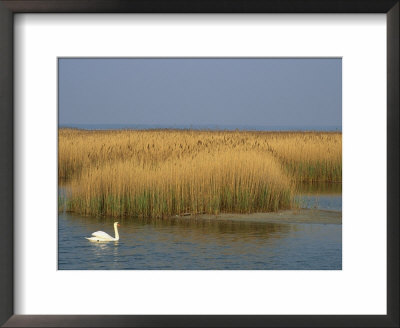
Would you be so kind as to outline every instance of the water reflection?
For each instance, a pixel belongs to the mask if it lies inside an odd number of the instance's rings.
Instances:
[[[297,193],[296,200],[301,208],[312,208],[316,209],[338,211],[342,211],[342,183],[303,183],[297,185]]]
[[[341,269],[341,225],[303,224],[283,224],[263,223],[193,219],[147,220],[133,219],[118,220],[121,224],[119,242],[95,243],[87,241],[84,237],[99,229],[111,233],[114,219],[85,217],[61,213],[59,217],[59,269],[227,269],[336,269]]]
[[[336,183],[320,182],[308,183],[302,182],[304,183],[299,183],[296,185],[296,189],[298,194],[319,195],[338,195],[342,193],[342,183]]]
[[[62,207],[58,222],[58,268],[80,270],[164,270],[214,270],[218,269],[231,270],[340,270],[342,266],[342,236],[341,225],[331,224],[289,224],[236,221],[222,221],[212,217],[208,219],[183,218],[161,219],[144,219],[132,218],[118,219],[121,225],[119,232],[121,239],[117,242],[97,243],[88,241],[83,237],[89,237],[92,232],[101,230],[113,235],[113,219],[104,217],[84,217],[63,212]],[[301,207],[342,211],[341,184],[303,184],[298,186],[298,200]],[[65,185],[59,188],[60,199],[67,197],[69,188]]]

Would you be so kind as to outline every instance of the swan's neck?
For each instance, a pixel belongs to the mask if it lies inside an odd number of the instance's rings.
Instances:
[[[119,240],[119,235],[117,225],[114,225],[115,235],[115,240]]]

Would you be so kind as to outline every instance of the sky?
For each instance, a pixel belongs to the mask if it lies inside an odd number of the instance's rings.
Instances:
[[[299,127],[304,126],[323,127],[330,126],[341,127],[342,117],[342,61],[338,58],[313,59],[235,58],[199,58],[151,59],[132,58],[98,59],[60,58],[58,75],[59,83],[59,126],[111,124],[178,126],[199,125],[239,126],[278,126]]]

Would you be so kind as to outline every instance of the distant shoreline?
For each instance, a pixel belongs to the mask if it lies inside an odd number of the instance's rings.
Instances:
[[[189,125],[169,125],[147,124],[65,124],[58,127],[60,129],[73,129],[94,131],[117,130],[182,130],[229,131],[252,131],[295,132],[342,132],[342,126],[262,126],[244,125],[240,126],[228,125],[207,124],[203,125],[187,124]]]

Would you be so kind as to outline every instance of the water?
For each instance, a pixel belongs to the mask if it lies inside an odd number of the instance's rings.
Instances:
[[[292,223],[271,223],[236,221],[224,221],[213,218],[207,220],[203,219],[182,218],[158,220],[124,219],[120,221],[120,242],[94,243],[84,239],[100,229],[114,236],[113,219],[107,218],[83,217],[62,212],[59,216],[58,225],[58,269],[64,270],[182,270],[340,270],[342,266],[342,224]],[[308,184],[298,187],[298,197],[302,207],[338,211],[342,210],[341,184]],[[59,189],[60,196],[65,195],[64,187]]]
[[[310,208],[327,210],[336,211],[341,211],[342,209],[342,196],[340,195],[303,195],[299,197],[300,199],[301,207],[304,208]]]
[[[171,269],[176,270],[188,269],[193,270],[259,270],[340,270],[342,265],[342,244],[341,225],[333,224],[284,224],[240,222],[196,219],[147,220],[133,219],[121,221],[120,242],[94,243],[83,238],[98,230],[103,230],[113,235],[111,219],[91,218],[59,213],[59,242],[58,269],[92,270],[96,269],[122,270],[126,269],[135,270]]]
[[[342,211],[342,183],[316,183],[314,184],[306,184],[298,186],[298,191],[299,193],[297,197],[299,201],[302,208],[308,208],[325,210],[336,211]]]
[[[330,131],[339,132],[343,131],[341,125],[323,125],[325,126],[317,125],[272,125],[268,126],[254,125],[237,125],[215,124],[201,124],[203,125],[195,124],[61,124],[59,128],[75,128],[91,130],[138,129],[136,130],[157,129],[180,129],[203,130],[227,130],[260,131],[322,131],[326,132]]]

